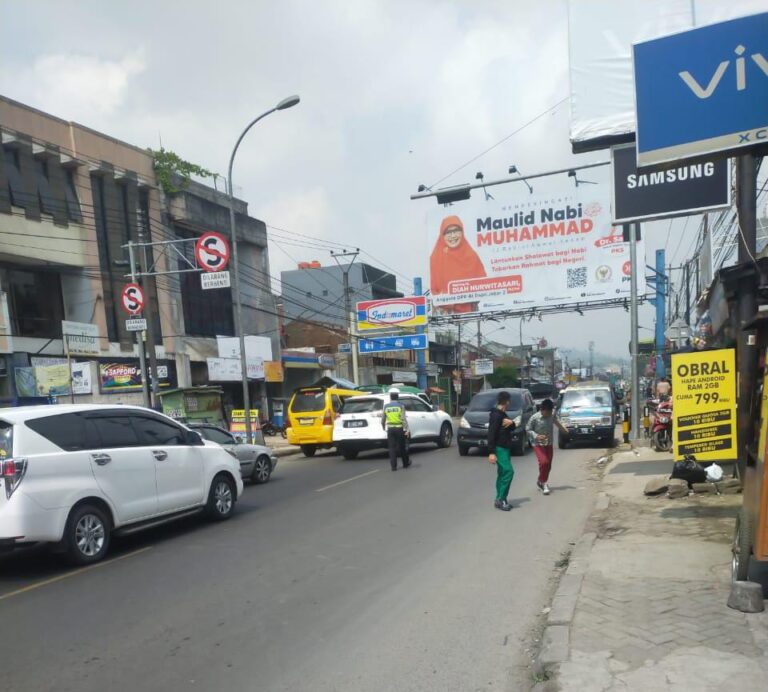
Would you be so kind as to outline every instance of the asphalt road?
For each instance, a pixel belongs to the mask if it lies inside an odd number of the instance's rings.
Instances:
[[[412,468],[391,473],[385,456],[373,452],[351,462],[332,455],[282,459],[270,485],[247,487],[232,521],[213,525],[197,518],[116,541],[108,562],[83,570],[70,570],[45,551],[33,549],[0,558],[0,691],[203,691],[317,692],[525,690],[530,682],[526,650],[543,607],[547,604],[556,562],[578,536],[592,504],[594,489],[586,463],[601,450],[582,448],[556,452],[549,498],[535,489],[536,465],[532,452],[513,460],[516,471],[511,496],[515,509],[507,514],[492,508],[495,471],[482,456],[459,457],[455,446],[445,451],[426,446],[414,453]]]

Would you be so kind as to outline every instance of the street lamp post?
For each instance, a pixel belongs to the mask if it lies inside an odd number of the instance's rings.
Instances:
[[[240,291],[240,281],[238,259],[238,243],[237,239],[232,176],[233,167],[235,156],[241,142],[250,129],[260,120],[276,111],[286,109],[298,104],[300,100],[299,96],[295,95],[285,98],[274,107],[261,114],[247,125],[238,138],[234,147],[229,161],[227,181],[227,188],[229,200],[230,231],[233,265],[233,291],[235,303],[235,328],[239,341],[246,435],[246,441],[250,443],[252,439],[252,429],[250,411],[250,399],[247,370],[247,360],[245,346],[245,335],[242,320],[242,305]]]

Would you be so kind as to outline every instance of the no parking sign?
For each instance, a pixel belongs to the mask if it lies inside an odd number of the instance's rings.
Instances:
[[[129,314],[133,315],[140,314],[143,310],[145,302],[144,294],[142,289],[137,283],[129,283],[124,286],[121,295],[121,301],[123,309]]]
[[[228,241],[223,235],[215,232],[205,232],[197,241],[195,247],[195,253],[198,266],[207,272],[220,272],[224,270],[228,263],[230,255],[230,250]]]

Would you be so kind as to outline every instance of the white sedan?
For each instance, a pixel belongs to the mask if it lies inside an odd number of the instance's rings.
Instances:
[[[387,448],[387,436],[382,424],[382,412],[384,404],[389,401],[389,394],[370,394],[346,399],[334,422],[333,441],[338,451],[347,459],[355,459],[360,451],[378,448]],[[453,428],[450,415],[431,406],[415,395],[401,394],[399,400],[403,403],[410,432],[410,444],[417,443],[436,442],[439,448],[449,447],[453,439]]]

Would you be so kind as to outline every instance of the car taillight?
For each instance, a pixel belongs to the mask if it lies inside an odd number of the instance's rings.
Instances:
[[[25,476],[27,468],[27,459],[8,459],[2,462],[2,475],[4,482],[6,496],[9,500]]]
[[[326,410],[324,414],[322,425],[332,425],[333,423],[333,419],[331,413],[331,411],[327,410]]]

